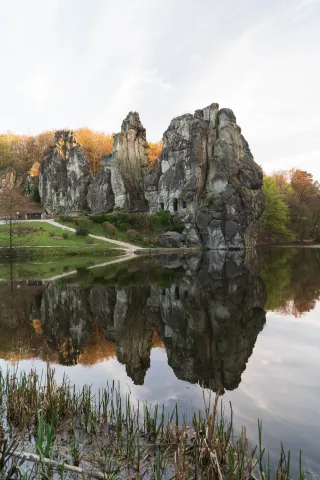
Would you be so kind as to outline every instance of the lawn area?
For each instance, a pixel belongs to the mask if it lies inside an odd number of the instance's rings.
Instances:
[[[75,233],[56,227],[45,222],[35,221],[34,222],[18,223],[14,224],[13,229],[13,247],[40,246],[67,247],[85,247],[95,245],[103,245],[108,247],[117,248],[117,246],[111,243],[75,234]],[[0,225],[0,247],[9,247],[9,225]]]

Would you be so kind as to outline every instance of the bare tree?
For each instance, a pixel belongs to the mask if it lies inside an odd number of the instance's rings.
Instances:
[[[0,219],[3,226],[1,229],[2,236],[4,236],[7,240],[6,245],[9,249],[9,255],[12,257],[14,254],[14,250],[17,246],[17,240],[19,237],[19,232],[21,229],[21,225],[19,222],[19,212],[20,210],[26,202],[25,197],[15,189],[5,188],[7,189],[3,189],[0,195]]]

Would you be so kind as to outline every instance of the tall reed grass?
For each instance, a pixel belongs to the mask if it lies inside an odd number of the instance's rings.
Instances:
[[[288,480],[293,477],[290,452],[286,454],[281,446],[277,465],[271,464],[268,452],[263,448],[262,425],[258,422],[259,442],[255,448],[249,448],[245,427],[239,436],[235,437],[233,426],[233,414],[231,404],[228,418],[220,407],[219,394],[211,395],[204,391],[204,410],[195,413],[189,425],[179,414],[178,405],[174,408],[171,415],[165,415],[164,407],[152,406],[146,403],[133,406],[129,394],[121,395],[120,386],[113,383],[94,395],[88,385],[79,390],[64,377],[59,385],[55,379],[54,371],[48,367],[47,372],[39,376],[35,371],[16,373],[0,373],[0,470],[5,478],[76,478],[135,479],[218,479],[241,480],[245,479]],[[296,478],[303,480],[309,475],[303,470],[301,454]],[[14,477],[6,476],[10,470]],[[37,455],[25,454],[26,450]]]

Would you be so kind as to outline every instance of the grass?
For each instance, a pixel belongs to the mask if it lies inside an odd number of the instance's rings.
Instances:
[[[86,243],[88,241],[88,237],[77,235],[71,231],[63,230],[62,228],[56,227],[45,222],[36,221],[34,222],[18,223],[14,224],[13,229],[14,232],[13,245],[21,247],[38,246],[75,247],[73,246],[79,247],[90,246]],[[0,225],[0,247],[9,247],[8,225]],[[91,245],[103,245],[116,248],[113,244],[92,238],[89,241],[92,242]],[[67,234],[67,239],[63,236]]]
[[[224,410],[219,408],[219,394],[213,396],[204,391],[204,412],[196,412],[190,425],[185,422],[176,405],[170,415],[165,415],[163,406],[137,403],[133,408],[129,394],[121,395],[120,388],[113,384],[93,395],[90,385],[78,390],[65,377],[60,385],[56,383],[53,370],[48,367],[46,375],[39,377],[34,370],[28,374],[0,373],[0,418],[2,422],[0,441],[0,470],[5,474],[13,467],[20,471],[20,478],[53,478],[53,470],[58,470],[57,478],[67,478],[70,471],[78,472],[74,478],[125,479],[173,479],[177,480],[194,479],[241,480],[245,479],[288,480],[292,477],[292,464],[289,451],[286,455],[282,446],[279,452],[279,462],[274,467],[270,463],[268,452],[263,448],[262,425],[258,421],[259,443],[254,449],[249,448],[245,427],[239,437],[234,436],[232,407],[230,421],[225,417]],[[303,461],[300,453],[295,479],[304,480],[307,474],[303,471]]]

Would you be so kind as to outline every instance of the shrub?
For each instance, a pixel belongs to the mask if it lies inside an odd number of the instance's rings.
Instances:
[[[62,237],[64,240],[68,239],[69,235],[70,234],[66,231],[65,230],[62,234]]]
[[[75,218],[73,217],[68,216],[64,215],[59,215],[58,218],[61,222],[71,223],[75,223]]]
[[[39,189],[38,185],[35,185],[32,194],[32,200],[37,203],[40,203],[41,201],[39,190]]]
[[[138,240],[140,239],[140,235],[138,231],[133,229],[128,229],[127,232],[129,239],[134,240]]]
[[[84,218],[80,219],[77,219],[76,222],[76,235],[78,235],[87,236],[90,231],[92,227],[92,221],[88,219]]]
[[[171,227],[172,231],[179,232],[177,233],[182,233],[185,227],[185,225],[181,222],[174,222]]]
[[[122,231],[127,231],[127,230],[130,226],[129,224],[124,222],[125,223],[120,223],[118,226],[118,228]]]
[[[94,239],[90,237],[88,237],[87,239],[86,237],[85,243],[90,245],[93,244],[94,244]]]
[[[166,226],[170,225],[171,222],[172,224],[172,218],[171,214],[169,210],[163,210],[156,212],[154,215],[154,221],[156,225],[162,226]]]
[[[55,233],[53,231],[49,231],[49,235],[50,237],[54,237]]]
[[[103,224],[103,226],[107,233],[111,236],[115,236],[117,232],[117,231],[114,225],[108,221],[105,221]]]

